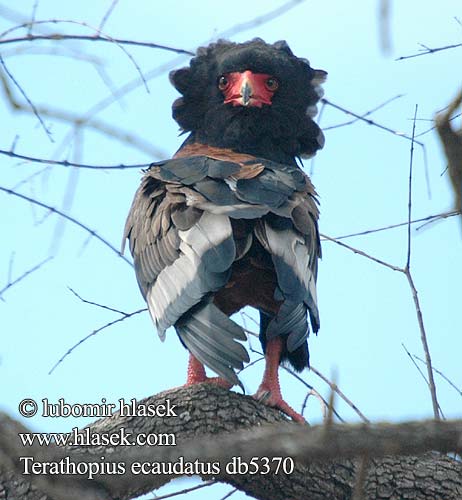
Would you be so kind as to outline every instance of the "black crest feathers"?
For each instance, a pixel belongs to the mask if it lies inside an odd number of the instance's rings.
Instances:
[[[313,119],[317,111],[316,106],[322,95],[321,85],[328,74],[322,70],[313,69],[306,59],[296,57],[284,40],[269,45],[259,38],[243,43],[237,43],[221,40],[206,47],[200,48],[188,67],[171,72],[170,77],[171,83],[183,95],[173,103],[173,116],[183,131],[191,133],[189,140],[263,156],[276,161],[287,161],[296,157],[310,157],[324,145],[324,137],[320,129]],[[218,77],[226,73],[245,70],[272,75],[279,80],[279,88],[271,104],[260,109],[250,109],[223,103],[223,96],[217,86]]]

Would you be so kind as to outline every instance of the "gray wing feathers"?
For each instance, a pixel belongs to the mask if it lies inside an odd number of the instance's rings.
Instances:
[[[308,335],[307,311],[315,332],[319,326],[315,283],[320,246],[316,220],[318,216],[314,187],[298,167],[262,160],[244,167],[237,163],[198,156],[187,158],[180,158],[156,164],[147,172],[135,197],[125,226],[124,239],[128,238],[139,285],[161,339],[168,327],[174,326],[184,344],[202,362],[233,383],[238,383],[234,369],[240,369],[248,358],[246,350],[237,340],[246,340],[243,330],[210,302],[210,295],[227,284],[233,262],[246,254],[252,244],[253,234],[235,242],[230,219],[260,219],[255,225],[254,234],[272,257],[278,281],[275,297],[283,302],[278,313],[268,325],[267,336],[287,335],[287,349],[292,352],[303,343]]]
[[[188,314],[184,320],[180,320],[176,325],[176,329],[181,339],[194,356],[221,376],[233,383],[241,385],[233,369],[243,369],[243,363],[249,361],[248,353],[244,347],[234,339],[245,340],[246,336],[242,328],[231,320],[212,303],[207,303]]]
[[[227,276],[223,273],[230,268],[235,257],[235,248],[230,221],[228,217],[204,212],[196,224],[186,231],[177,231],[180,242],[177,257],[171,264],[164,267],[152,283],[147,293],[147,301],[149,310],[161,338],[165,335],[165,330],[176,323],[184,313],[199,302],[209,292],[215,291],[226,283]]]
[[[267,251],[271,254],[278,280],[278,294],[280,299],[284,301],[275,317],[270,323],[267,330],[267,337],[271,338],[280,335],[288,335],[287,348],[291,352],[301,345],[308,338],[309,330],[306,314],[309,311],[313,329],[317,331],[319,327],[319,316],[317,307],[316,286],[316,279],[312,264],[317,260],[312,257],[316,250],[314,244],[310,245],[306,238],[293,228],[275,228],[267,220],[259,221],[255,232],[256,236]]]

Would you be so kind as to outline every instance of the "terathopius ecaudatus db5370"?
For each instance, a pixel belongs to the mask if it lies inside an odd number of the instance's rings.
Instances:
[[[207,381],[204,364],[231,385],[240,383],[235,372],[249,360],[247,351],[240,342],[246,339],[245,331],[229,317],[247,305],[256,308],[260,315],[260,338],[266,361],[264,376],[255,396],[300,421],[304,420],[282,399],[278,377],[279,364],[287,360],[298,372],[309,365],[308,345],[309,321],[314,332],[319,329],[316,289],[317,265],[321,252],[317,221],[318,211],[315,189],[297,163],[297,159],[314,155],[323,145],[323,134],[313,119],[326,75],[325,71],[312,69],[307,60],[295,57],[286,42],[281,41],[271,45],[256,39],[245,43],[218,42],[200,49],[187,67],[171,72],[171,82],[182,95],[173,103],[173,116],[188,137],[172,159],[155,163],[146,171],[134,199],[125,227],[124,240],[128,237],[138,283],[160,337],[164,337],[166,329],[173,325],[183,345],[190,351],[187,384]]]

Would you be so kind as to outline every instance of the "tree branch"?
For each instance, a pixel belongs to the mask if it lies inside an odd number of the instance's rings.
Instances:
[[[129,499],[158,488],[171,480],[176,475],[162,470],[161,464],[203,464],[194,469],[203,477],[226,482],[260,500],[282,500],[308,498],[316,500],[348,500],[352,497],[360,456],[370,459],[364,482],[365,498],[397,500],[405,497],[417,500],[456,500],[462,493],[462,463],[438,453],[424,453],[432,450],[444,453],[462,448],[462,421],[429,422],[412,422],[400,424],[305,426],[287,422],[281,413],[245,396],[206,383],[163,392],[138,403],[158,408],[168,399],[176,417],[111,416],[89,425],[90,433],[116,435],[122,428],[132,435],[170,433],[176,436],[176,446],[106,446],[95,447],[75,446],[66,448],[33,446],[24,449],[18,439],[18,432],[25,432],[21,425],[4,416],[0,416],[0,488],[19,499],[52,497],[52,489],[58,487],[79,488],[81,500],[88,498],[108,498]],[[124,463],[124,474],[95,474],[92,482],[69,474],[49,475],[23,475],[24,465],[18,458],[22,456],[32,456],[37,463],[60,461],[66,457],[78,463],[101,464],[101,456],[105,456],[104,463]],[[274,462],[270,474],[235,474],[225,468],[235,456],[249,463],[253,457],[267,457],[271,463],[272,457],[289,457],[296,462],[292,473],[274,472]],[[147,473],[136,474],[131,467],[135,462],[148,463]],[[25,481],[36,483],[37,478],[41,484],[35,484],[37,496],[30,496],[32,489],[24,486]],[[218,468],[207,474],[207,465],[216,463]],[[12,480],[21,480],[21,490]]]

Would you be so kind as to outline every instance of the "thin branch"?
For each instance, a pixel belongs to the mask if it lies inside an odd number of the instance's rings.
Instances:
[[[433,366],[433,371],[434,371],[438,374],[452,387],[457,391],[460,396],[462,396],[462,389],[459,389],[444,373]],[[412,357],[425,364],[425,361],[418,356],[413,354]]]
[[[422,345],[424,350],[427,368],[428,386],[430,391],[435,421],[440,418],[439,404],[437,399],[436,386],[434,381],[431,358],[424,322],[417,291],[412,276],[410,269],[411,259],[411,230],[412,208],[412,181],[413,161],[415,126],[415,119],[417,115],[418,107],[416,104],[415,110],[410,153],[409,171],[408,192],[408,213],[407,246],[407,253],[406,264],[403,270],[406,276],[411,289],[416,311],[419,326]]]
[[[146,307],[133,312],[125,314],[121,317],[114,320],[93,331],[80,340],[66,351],[57,362],[53,365],[48,374],[51,375],[52,373],[66,357],[70,355],[75,349],[81,345],[87,340],[102,331],[112,326],[133,316],[141,313],[147,311]]]
[[[195,55],[193,51],[168,46],[151,42],[144,42],[127,39],[113,38],[107,38],[103,36],[93,35],[75,35],[60,33],[54,33],[56,34],[42,35],[32,35],[28,36],[11,38],[3,40],[0,40],[0,45],[14,44],[15,43],[30,42],[36,40],[63,41],[66,40],[80,40],[98,42],[115,43],[119,45],[127,45],[144,47],[158,49],[176,53],[178,54]],[[49,20],[48,23],[52,23],[56,21]],[[69,21],[59,21],[62,22],[71,22]],[[38,20],[35,24],[39,24]],[[78,23],[86,26],[86,24]]]
[[[436,392],[436,386],[434,381],[431,357],[429,348],[421,309],[417,291],[411,274],[408,268],[405,272],[409,285],[411,289],[416,311],[421,336],[421,340],[425,355],[429,382],[428,385],[431,395],[433,410],[435,419],[439,419],[440,415],[438,409],[439,404],[438,404]]]
[[[338,412],[335,407],[330,405],[330,402],[321,397],[317,391],[293,370],[287,367],[282,365],[282,368],[292,376],[306,387],[310,392],[314,391],[318,394],[328,411],[337,417],[340,422],[345,422],[345,421]],[[306,397],[302,404],[302,409],[301,413],[303,414],[304,406],[306,406]]]
[[[147,92],[149,93],[147,82],[138,64],[132,55],[127,51],[123,45],[109,35],[98,30],[98,28],[92,26],[87,23],[73,20],[53,19],[48,19],[46,20],[34,21],[34,25],[53,24],[70,24],[82,26],[95,32],[95,36],[117,45],[123,53],[127,56],[134,66],[140,77],[144,85]],[[26,40],[33,41],[36,37],[47,38],[55,40],[57,36],[61,39],[69,37],[67,35],[55,35],[30,35],[24,39]],[[10,33],[19,29],[30,26],[30,22],[13,27],[7,30],[0,35],[1,38]],[[0,40],[0,44],[8,40]],[[82,35],[76,35],[79,37]]]
[[[282,15],[305,0],[290,0],[274,10],[244,23],[237,24],[228,29],[216,34],[215,38],[229,38],[237,34],[264,24]],[[82,118],[82,122],[86,121],[96,114],[102,111],[111,105],[118,99],[126,94],[135,90],[139,87],[140,83],[138,77],[126,83],[115,92],[115,96],[109,96],[99,101],[85,112]],[[176,52],[179,56],[159,66],[154,68],[145,74],[147,81],[159,77],[174,68],[180,63],[184,62],[184,55],[195,56],[195,51],[176,49],[169,47],[156,44],[144,44],[147,46],[153,45],[151,47]],[[211,40],[206,40],[198,45],[209,44]],[[129,39],[126,43],[133,43]],[[124,42],[118,39],[119,43]]]
[[[106,310],[120,314],[126,316],[130,313],[127,313],[118,309],[112,308],[108,306],[91,301],[87,300],[83,298],[74,290],[70,287],[67,288],[79,299],[83,302],[87,304],[95,306]]]
[[[375,262],[379,264],[395,271],[404,272],[402,268],[391,264],[372,256],[368,254],[363,251],[339,241],[335,238],[330,237],[324,234],[321,234],[321,237],[326,240],[331,241],[355,253]]]
[[[221,496],[220,500],[225,500],[229,498],[237,492],[239,490],[236,488],[234,488],[231,490],[226,494],[222,497]]]
[[[86,118],[74,113],[63,110],[42,107],[38,107],[39,113],[44,116],[73,124],[75,128],[84,126],[95,130],[107,136],[112,137],[133,147],[149,155],[159,159],[167,157],[167,153],[153,146],[151,142],[142,140],[139,136],[116,126],[94,118]],[[14,111],[30,111],[25,107],[20,103],[14,100],[12,94],[7,92],[5,83],[0,72],[0,80],[7,95],[7,100],[11,105]]]
[[[149,167],[150,163],[125,165],[124,164],[112,165],[97,165],[77,163],[66,160],[54,160],[46,158],[38,158],[20,154],[5,150],[0,150],[0,154],[18,159],[37,163],[57,165],[68,167],[72,167],[97,170],[112,170],[135,169],[140,169]]]
[[[302,404],[301,415],[304,416],[305,410],[307,405],[308,399],[310,396],[314,396],[319,402],[321,407],[324,421],[327,417],[328,409],[328,404],[325,400],[316,389],[313,388],[308,392],[307,393]],[[345,422],[337,413],[337,417],[342,423],[346,423]]]
[[[362,116],[339,105],[336,104],[324,98],[320,101],[344,113],[352,116],[359,120],[363,121],[368,124],[376,127],[392,134],[396,136],[401,137],[407,140],[412,141],[411,137],[401,132],[395,130],[391,128],[380,124],[370,119],[365,118]],[[413,142],[420,145],[421,147],[425,149],[424,143],[414,140]]]
[[[340,240],[358,236],[361,236],[396,228],[409,225],[409,221],[405,222],[399,223],[359,232],[351,233],[346,235],[336,236],[334,240]],[[459,215],[459,211],[453,210],[454,211],[444,212],[428,216],[410,221],[411,224],[428,221],[431,222],[438,219],[447,218],[454,216]]]
[[[429,384],[427,378],[415,361],[413,357],[405,346],[403,342],[401,345],[407,354],[413,364],[420,374],[427,385],[428,386]],[[440,415],[444,418],[445,418],[442,410],[441,407],[438,402],[438,408]],[[426,365],[426,361],[421,360],[425,365]]]
[[[332,391],[336,392],[340,398],[344,400],[359,416],[365,423],[370,423],[370,421],[359,409],[340,389],[337,385],[332,382],[318,370],[314,367],[310,365],[310,370],[314,373],[320,378],[330,387]]]
[[[103,17],[98,27],[98,31],[101,31],[106,23],[108,19],[114,10],[119,0],[112,0],[111,4]]]
[[[91,128],[103,134],[116,139],[142,151],[149,155],[159,159],[167,157],[167,153],[153,146],[151,141],[145,141],[136,134],[134,134],[118,127],[90,117],[85,117],[81,115],[62,110],[38,106],[37,109],[40,115],[59,120],[73,123],[74,127],[80,127],[84,125],[88,128]],[[0,81],[6,96],[6,102],[9,103],[14,111],[21,111],[30,112],[30,109],[17,100],[2,73],[0,71]],[[112,96],[116,98],[115,91],[111,88]]]
[[[438,128],[435,126],[433,126],[418,134],[416,134],[416,138],[427,134]],[[462,113],[458,113],[448,120],[451,122],[460,117],[461,115],[462,117]],[[428,119],[428,121],[433,121],[432,119]]]
[[[181,490],[171,493],[163,495],[157,496],[157,495],[151,499],[149,500],[162,500],[191,492],[200,489],[216,484],[215,481],[208,481],[198,485]]]
[[[422,56],[450,49],[462,47],[462,43],[458,43],[460,44],[455,44],[449,45],[442,47],[434,48],[424,47],[424,50],[418,53],[413,54],[405,56],[402,56],[394,60],[399,61]]]
[[[406,353],[413,364],[418,371],[421,376],[427,385],[428,385],[428,381],[425,375],[413,358],[411,354],[406,347],[404,343],[401,344]]]
[[[0,63],[8,77],[10,78],[13,83],[20,92],[31,108],[49,139],[53,144],[54,140],[50,131],[42,119],[37,109],[26,93],[22,87],[7,67],[0,53]]]
[[[55,208],[40,201],[22,194],[10,189],[0,186],[0,190],[6,193],[17,197],[48,210],[71,222],[90,234],[115,253],[123,260],[127,263],[132,266],[132,262],[124,256],[111,244],[106,240],[99,235],[95,230],[93,230],[86,225],[74,218],[66,214]]]
[[[416,118],[418,109],[418,105],[416,103],[415,109],[413,126],[412,133],[412,139],[410,151],[409,175],[408,182],[408,213],[407,236],[407,253],[406,264],[405,269],[410,269],[411,252],[411,231],[412,209],[412,181],[413,165],[414,143],[415,134]]]
[[[37,9],[39,1],[40,0],[35,0],[34,3],[33,7],[32,12],[30,23],[28,29],[28,35],[31,35],[32,29],[32,27],[35,22]]]
[[[11,264],[10,267],[9,276],[8,281],[4,288],[0,290],[0,299],[4,301],[2,295],[10,288],[24,279],[31,274],[39,269],[54,257],[50,256],[45,259],[31,268],[26,271],[21,275],[15,279],[11,281]]]
[[[404,94],[399,94],[385,101],[379,105],[372,109],[361,115],[360,114],[361,118],[364,118],[384,107],[390,103],[404,96]],[[325,127],[323,127],[323,131],[325,131],[350,125],[355,123],[361,119],[359,118],[353,118],[355,119],[341,123]],[[324,105],[328,103],[323,103]]]

